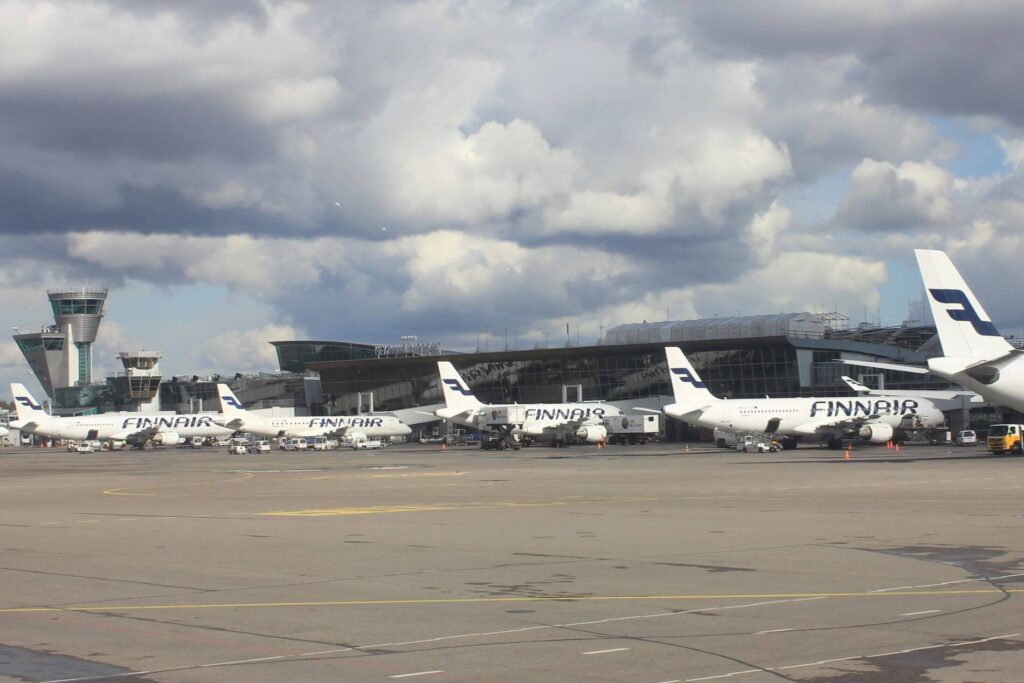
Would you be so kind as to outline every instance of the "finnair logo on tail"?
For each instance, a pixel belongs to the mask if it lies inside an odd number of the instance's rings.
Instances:
[[[221,398],[225,404],[229,406],[240,410],[244,410],[244,406],[235,398],[230,396],[225,396]]]
[[[969,322],[978,334],[984,336],[1001,336],[991,321],[982,320],[964,292],[960,290],[950,289],[930,289],[929,293],[938,302],[944,304],[959,305],[960,309],[947,309],[948,315],[954,320],[962,322]]]
[[[29,398],[21,396],[18,396],[14,398],[17,402],[30,409],[35,410],[42,410],[41,406],[37,404]]]
[[[462,385],[460,381],[456,379],[443,379],[444,383],[455,392],[465,396],[472,396],[472,393],[469,389]]]
[[[671,372],[676,375],[681,381],[692,384],[696,388],[706,388],[706,384],[703,382],[696,379],[689,369],[685,368],[671,368]]]

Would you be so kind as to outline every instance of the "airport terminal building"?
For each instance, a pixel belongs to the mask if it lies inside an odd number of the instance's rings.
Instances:
[[[756,397],[845,396],[853,394],[840,378],[848,374],[873,387],[895,389],[942,389],[949,386],[944,380],[915,374],[860,368],[840,363],[843,358],[919,365],[938,350],[934,326],[907,323],[897,327],[849,326],[847,319],[836,314],[791,313],[787,314],[628,324],[611,328],[598,345],[433,355],[307,360],[305,367],[320,374],[322,409],[326,414],[352,414],[371,405],[378,411],[399,411],[443,403],[435,364],[440,357],[452,362],[481,401],[492,403],[561,402],[567,400],[605,400],[625,408],[640,406],[655,408],[672,401],[663,347],[674,344],[683,348],[712,392],[721,397],[746,398]],[[692,438],[683,425],[666,423],[666,438]],[[279,355],[290,345],[310,347],[311,342],[275,342]]]

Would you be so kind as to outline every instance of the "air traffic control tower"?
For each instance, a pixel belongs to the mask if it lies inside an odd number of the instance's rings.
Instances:
[[[92,346],[96,338],[100,322],[104,314],[108,290],[67,289],[47,291],[54,315],[55,325],[44,328],[41,332],[15,334],[14,338],[40,383],[52,400],[55,389],[92,384]]]

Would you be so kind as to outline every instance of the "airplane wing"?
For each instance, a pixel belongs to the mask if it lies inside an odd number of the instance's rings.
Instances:
[[[467,418],[474,413],[478,409],[474,408],[459,409],[457,408],[444,408],[437,410],[434,414],[435,416],[444,420],[453,420],[461,418]]]
[[[969,373],[975,369],[990,368],[995,370],[999,370],[1018,359],[1024,352],[1024,350],[1014,348],[1007,353],[999,357],[993,359],[987,360],[968,366],[964,371]]]
[[[245,422],[240,418],[213,417],[212,421],[219,426],[236,431],[240,430]]]
[[[152,438],[160,431],[158,427],[147,427],[149,428],[134,430],[125,430],[112,434],[110,439],[120,441],[146,441]]]
[[[929,374],[930,370],[926,367],[891,363],[845,359],[841,359],[841,362],[848,365],[853,365],[888,370],[918,374]]]
[[[345,426],[335,427],[288,429],[283,431],[279,436],[285,436],[295,438],[301,438],[325,436],[326,437],[342,437],[350,428],[346,425]]]

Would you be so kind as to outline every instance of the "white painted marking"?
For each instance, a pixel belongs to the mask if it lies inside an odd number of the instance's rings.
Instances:
[[[711,680],[728,678],[745,674],[765,671],[765,669],[750,669],[746,670],[738,671],[720,675],[696,678],[685,679],[687,683],[691,683],[699,681]]]
[[[675,679],[671,680],[658,682],[661,683],[681,683],[683,682],[679,679]]]
[[[885,592],[901,590],[910,589],[914,588],[914,586],[908,586],[893,587],[891,588],[876,589],[868,592],[873,593],[881,593]]]
[[[606,649],[605,650],[591,651],[580,653],[586,655],[590,655],[603,654],[617,652],[626,651],[631,648],[625,647],[620,648]]]
[[[404,674],[396,675],[392,675],[388,677],[395,679],[399,679],[420,676],[430,675],[434,674],[443,673],[443,670],[434,670],[430,671],[426,671]]]
[[[92,524],[97,523],[100,521],[98,520],[82,520],[77,523],[82,524]]]
[[[763,631],[755,632],[754,635],[761,635],[766,634],[786,632],[793,631],[793,628],[784,628],[780,629],[766,630]]]
[[[246,659],[226,662],[222,662],[199,665],[199,668],[205,668],[231,666],[234,665],[277,660],[285,658],[284,654],[283,655],[271,656],[259,658]]]
[[[916,616],[920,615],[929,614],[941,613],[943,610],[927,610],[925,611],[921,611],[901,614],[900,616]]]

